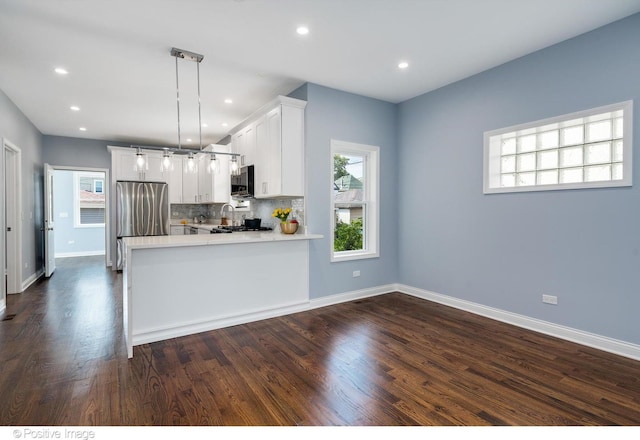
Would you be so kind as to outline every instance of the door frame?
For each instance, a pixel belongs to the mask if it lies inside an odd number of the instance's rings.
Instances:
[[[110,213],[111,208],[110,203],[110,193],[111,189],[107,182],[110,182],[110,170],[107,168],[99,168],[76,166],[66,166],[50,164],[49,165],[54,171],[61,170],[67,171],[90,172],[100,172],[104,173],[105,179],[103,189],[105,196],[105,265],[109,267],[112,263],[111,258],[111,252],[110,239],[111,235],[110,226],[111,222]]]
[[[1,188],[0,195],[2,199],[0,221],[2,233],[0,235],[2,243],[0,247],[2,253],[1,257],[2,263],[0,268],[4,274],[5,265],[7,267],[7,285],[5,290],[4,278],[2,284],[2,303],[0,307],[6,306],[6,295],[23,292],[22,283],[22,150],[7,139],[2,137],[2,165],[3,177],[0,182]],[[6,238],[6,231],[5,216],[11,217],[14,230],[13,239],[10,243]],[[12,180],[11,185],[4,185],[7,177]],[[9,190],[13,191],[12,197],[7,197]],[[10,156],[10,163],[6,160],[8,152]],[[5,262],[5,251],[8,255]],[[7,173],[8,168],[11,172]]]

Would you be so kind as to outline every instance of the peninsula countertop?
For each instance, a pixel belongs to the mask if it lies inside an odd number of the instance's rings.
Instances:
[[[149,236],[141,237],[127,237],[123,238],[125,246],[130,250],[137,249],[166,248],[172,247],[201,246],[250,243],[271,242],[279,241],[284,242],[319,239],[323,238],[323,235],[306,233],[287,234],[271,231],[260,232],[256,231],[245,232],[235,231],[231,233],[217,234],[183,235]]]

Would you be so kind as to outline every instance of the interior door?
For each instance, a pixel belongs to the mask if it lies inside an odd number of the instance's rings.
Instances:
[[[44,175],[45,213],[45,222],[44,227],[45,237],[44,241],[45,245],[45,277],[50,277],[53,273],[55,269],[54,223],[53,189],[54,181],[54,169],[48,164],[44,164]]]

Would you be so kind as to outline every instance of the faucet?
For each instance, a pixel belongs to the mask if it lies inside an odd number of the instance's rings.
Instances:
[[[231,204],[227,203],[224,203],[221,209],[221,218],[224,218],[224,210],[226,206],[228,206],[232,215],[231,221],[232,220],[231,224],[233,225],[233,216],[234,208]],[[224,224],[226,223],[221,223]]]

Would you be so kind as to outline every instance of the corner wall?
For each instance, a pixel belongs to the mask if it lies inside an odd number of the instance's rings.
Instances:
[[[411,217],[399,217],[399,283],[462,300],[636,344],[640,343],[637,316],[640,305],[640,99],[640,13],[403,103],[399,107],[399,206],[411,208]],[[482,191],[483,163],[483,132],[626,100],[634,102],[634,130],[634,186],[629,188],[553,191],[484,195]],[[558,306],[542,304],[541,294],[558,295]]]
[[[324,239],[310,241],[310,295],[311,299],[357,290],[371,288],[396,282],[398,277],[397,256],[397,224],[398,218],[397,187],[396,105],[332,89],[309,83],[289,95],[308,101],[305,111],[305,151],[307,191],[306,206],[306,219],[309,230],[314,233],[322,234]],[[380,146],[380,258],[330,263],[330,237],[333,231],[329,231],[332,158],[330,152],[331,139]],[[360,270],[360,278],[353,278],[353,270]]]
[[[44,266],[44,235],[42,229],[44,216],[42,142],[42,135],[38,130],[11,100],[6,94],[0,90],[0,137],[4,138],[21,149],[22,197],[22,263],[22,282],[23,286],[33,281],[42,273]],[[0,267],[5,267],[4,256],[4,234],[0,234],[0,249],[2,249],[0,260]],[[4,231],[4,200],[0,200],[0,226]],[[0,198],[4,198],[4,176],[2,176],[2,184],[0,184]],[[4,161],[4,148],[0,159]]]

